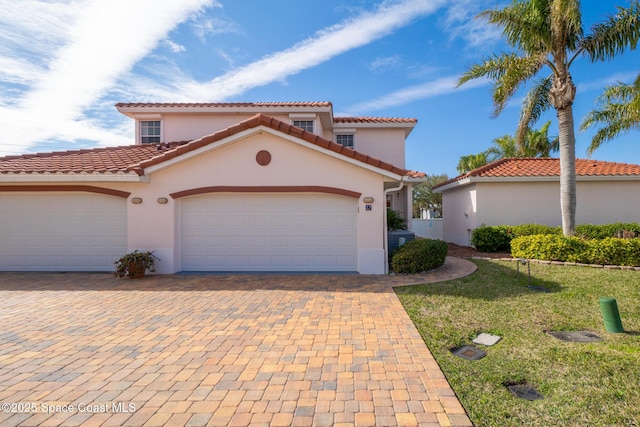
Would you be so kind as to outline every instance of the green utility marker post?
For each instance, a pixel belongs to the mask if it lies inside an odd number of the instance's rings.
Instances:
[[[614,333],[620,333],[624,332],[616,300],[613,298],[607,297],[605,298],[600,298],[599,301],[600,306],[605,326],[606,331]]]

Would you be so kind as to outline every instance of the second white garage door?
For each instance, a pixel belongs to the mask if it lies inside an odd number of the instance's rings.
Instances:
[[[324,194],[249,193],[245,194],[215,194],[187,197],[181,200],[181,255],[183,271],[319,271],[356,271],[357,267],[357,200],[349,197]]]
[[[3,220],[0,224],[0,271],[113,271],[113,261],[127,251],[127,236],[126,199],[107,195],[78,192],[80,193],[8,193],[0,194],[0,211]]]

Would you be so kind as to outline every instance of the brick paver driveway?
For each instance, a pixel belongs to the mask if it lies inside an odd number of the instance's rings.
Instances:
[[[330,275],[184,275],[148,277],[142,280],[119,280],[108,274],[80,274],[0,273],[0,402],[4,402],[0,418],[1,426],[90,425],[94,426],[237,425],[470,425],[469,420],[432,356],[397,299],[390,283],[400,284],[405,279],[380,276]]]

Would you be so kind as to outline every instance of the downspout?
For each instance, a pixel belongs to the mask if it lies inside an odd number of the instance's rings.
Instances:
[[[384,261],[385,269],[385,274],[389,273],[388,237],[387,220],[387,213],[386,202],[388,193],[396,191],[400,191],[404,186],[404,176],[400,178],[400,183],[398,187],[394,187],[384,190],[384,198],[383,202],[385,206],[384,209],[383,219],[384,219],[383,229],[384,229],[383,236],[383,240],[385,263]]]

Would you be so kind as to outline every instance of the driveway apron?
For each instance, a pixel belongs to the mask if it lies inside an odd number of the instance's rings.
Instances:
[[[255,425],[276,426],[471,425],[468,417],[396,296],[391,286],[433,280],[428,276],[294,275],[187,275],[153,276],[140,280],[117,279],[108,274],[0,273],[0,394],[2,426],[54,426],[63,425],[110,426],[236,426]],[[448,260],[449,268],[465,270],[464,260]]]

